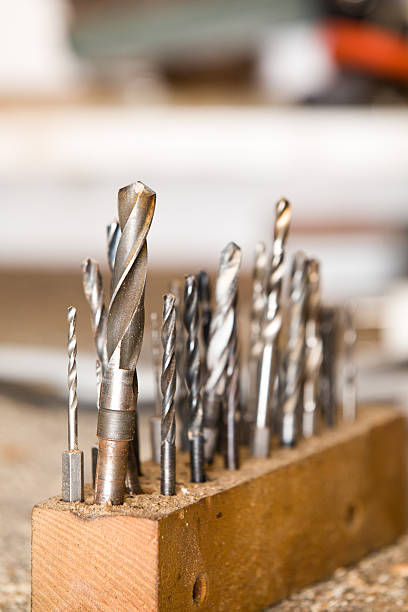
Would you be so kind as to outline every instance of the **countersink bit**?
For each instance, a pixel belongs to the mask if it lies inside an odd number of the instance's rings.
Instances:
[[[354,354],[357,337],[355,325],[355,309],[354,305],[350,304],[343,309],[343,352],[342,409],[342,419],[346,422],[354,422],[357,417],[357,389],[356,380],[357,370],[354,359]]]
[[[156,402],[155,413],[150,419],[150,427],[152,454],[152,461],[160,464],[161,448],[161,417],[162,407],[161,384],[161,364],[160,337],[158,319],[157,313],[152,312],[150,317],[151,327],[152,357],[154,376],[155,380]]]
[[[170,293],[175,296],[176,322],[176,367],[177,375],[176,396],[175,401],[176,407],[176,411],[181,423],[181,437],[180,435],[181,449],[188,452],[189,446],[188,436],[189,416],[189,410],[185,377],[185,340],[182,299],[182,283],[178,280],[173,280],[170,284]]]
[[[84,500],[84,474],[83,453],[78,448],[78,411],[77,388],[77,376],[76,359],[77,351],[76,328],[76,308],[69,306],[68,311],[68,381],[69,398],[68,396],[68,450],[62,453],[62,500],[66,502],[75,502]]]
[[[262,326],[266,300],[265,285],[267,266],[267,256],[265,244],[259,241],[256,246],[253,273],[250,324],[250,337],[248,363],[249,386],[249,390],[247,406],[244,417],[245,439],[249,441],[250,433],[256,418],[256,409],[259,386],[259,366],[263,348],[262,333]]]
[[[289,201],[282,199],[276,204],[276,214],[274,228],[274,237],[270,267],[268,275],[266,291],[266,302],[262,332],[263,347],[260,364],[259,383],[259,388],[256,409],[256,420],[253,432],[251,448],[251,455],[258,457],[267,457],[269,453],[271,432],[270,425],[270,409],[277,380],[279,367],[278,356],[279,337],[282,324],[281,302],[282,282],[284,271],[284,262],[285,246],[291,219],[291,211]]]
[[[205,482],[203,435],[203,419],[204,415],[200,392],[200,355],[198,339],[198,323],[199,319],[198,302],[198,291],[196,277],[192,275],[188,275],[185,280],[184,303],[184,322],[187,333],[186,354],[186,382],[188,390],[189,409],[190,415],[188,435],[190,446],[190,460],[191,478],[192,482]]]
[[[107,226],[107,242],[108,258],[108,262],[111,273],[113,273],[117,249],[119,243],[121,232],[119,223],[115,220]]]
[[[175,495],[176,453],[175,435],[176,431],[174,396],[176,388],[176,358],[175,354],[176,340],[176,322],[175,297],[171,294],[165,294],[164,299],[162,330],[161,335],[163,350],[161,381],[162,398],[161,431],[161,494],[166,495]]]
[[[214,457],[219,431],[219,422],[226,397],[227,367],[234,335],[235,315],[234,306],[237,293],[238,279],[241,262],[241,248],[231,241],[222,251],[215,289],[216,299],[215,311],[211,322],[209,346],[207,352],[207,378],[204,390],[204,420],[205,460],[211,463]]]
[[[336,342],[338,322],[338,313],[336,308],[328,307],[321,307],[319,315],[320,327],[320,334],[322,342],[322,362],[320,371],[319,390],[319,401],[323,418],[328,427],[336,427],[338,420],[336,394]]]
[[[307,263],[307,315],[305,334],[305,373],[303,399],[303,436],[307,438],[320,432],[320,412],[318,404],[319,386],[319,374],[322,361],[322,343],[319,330],[320,286],[320,281],[319,262],[314,259],[310,259]]]
[[[236,299],[234,305],[234,323],[233,332],[230,344],[230,349],[227,366],[227,378],[226,401],[225,411],[226,433],[225,452],[224,459],[226,469],[235,470],[239,469],[240,460],[239,457],[239,434],[238,430],[239,426],[240,382],[239,375],[239,356],[237,332],[237,312]]]
[[[100,504],[108,503],[117,504],[123,503],[130,442],[134,439],[138,388],[135,369],[138,361],[142,345],[144,326],[144,298],[147,267],[147,248],[146,239],[153,217],[155,205],[155,193],[140,181],[120,189],[118,196],[118,214],[121,233],[114,264],[112,280],[112,294],[107,317],[107,366],[105,370],[101,388],[97,435],[99,439],[98,461],[95,488],[95,503]],[[127,477],[127,486],[131,493],[139,491],[137,464],[133,461],[129,466]]]
[[[304,252],[297,252],[293,259],[290,280],[288,312],[288,328],[286,350],[283,361],[284,380],[283,385],[282,417],[280,438],[282,446],[295,446],[297,438],[298,413],[302,410],[302,391],[305,349],[305,335],[307,288],[307,260]]]

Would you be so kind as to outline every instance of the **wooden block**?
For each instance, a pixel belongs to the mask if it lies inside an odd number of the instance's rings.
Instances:
[[[226,611],[259,610],[287,596],[295,590],[329,575],[337,567],[356,561],[369,552],[393,541],[406,528],[405,421],[400,414],[385,406],[361,409],[358,421],[299,444],[295,450],[276,449],[269,459],[244,459],[238,472],[226,472],[218,463],[209,472],[209,483],[189,484],[186,456],[178,455],[178,495],[166,498],[159,495],[158,467],[145,463],[142,484],[145,494],[127,498],[125,504],[119,507],[93,505],[90,488],[85,503],[67,504],[54,498],[34,506],[32,518],[32,608],[34,612],[55,611],[178,611],[209,610]]]

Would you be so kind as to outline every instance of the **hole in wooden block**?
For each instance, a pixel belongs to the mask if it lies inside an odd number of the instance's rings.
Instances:
[[[200,573],[197,577],[194,584],[193,589],[193,601],[199,605],[203,603],[206,598],[208,589],[208,583],[206,574]]]
[[[362,511],[361,505],[358,501],[353,503],[349,503],[346,508],[345,517],[345,521],[348,527],[353,529],[359,526],[361,521]]]

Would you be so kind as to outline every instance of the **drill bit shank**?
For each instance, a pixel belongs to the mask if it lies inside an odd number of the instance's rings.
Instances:
[[[161,493],[164,495],[175,495],[175,470],[176,458],[175,435],[175,408],[174,399],[176,387],[176,359],[175,355],[176,335],[176,324],[175,297],[168,293],[164,298],[162,333],[163,358],[162,363],[161,386],[163,400],[162,401],[161,432]]]

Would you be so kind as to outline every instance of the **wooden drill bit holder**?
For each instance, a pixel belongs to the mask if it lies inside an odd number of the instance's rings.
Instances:
[[[406,529],[405,419],[390,407],[361,408],[357,422],[324,432],[319,438],[303,441],[294,449],[275,449],[269,459],[243,458],[239,472],[226,472],[218,462],[208,473],[209,482],[191,485],[186,456],[179,454],[177,468],[177,496],[165,498],[159,494],[159,468],[145,463],[141,483],[145,494],[126,499],[124,506],[94,506],[89,487],[85,503],[65,504],[56,497],[34,506],[32,518],[32,611],[37,612],[47,610],[116,611],[142,610],[149,611],[211,610],[224,611],[259,610],[287,596],[295,590],[327,576],[340,566],[356,561],[369,552],[392,541]]]

